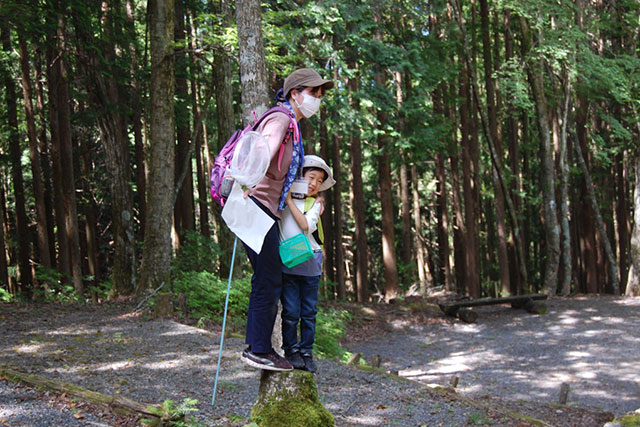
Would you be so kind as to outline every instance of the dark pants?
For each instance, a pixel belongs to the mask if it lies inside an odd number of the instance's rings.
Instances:
[[[283,274],[283,287],[281,299],[282,303],[282,324],[283,348],[287,354],[298,351],[304,354],[311,354],[315,337],[318,292],[320,276],[306,276]],[[300,321],[300,341],[298,338],[297,329],[298,321]]]
[[[252,287],[250,295],[246,333],[246,344],[251,345],[251,351],[255,353],[267,353],[272,352],[271,337],[277,311],[277,305],[282,289],[282,265],[279,253],[279,237],[278,226],[275,222],[265,237],[260,254],[257,254],[245,244],[249,259],[254,271],[251,281]]]

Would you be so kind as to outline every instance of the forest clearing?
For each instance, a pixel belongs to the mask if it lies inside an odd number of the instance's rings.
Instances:
[[[638,408],[640,256],[640,6],[638,0],[378,0],[97,0],[0,1],[0,260],[0,424],[137,425],[139,415],[119,415],[85,399],[101,398],[136,411],[187,415],[193,425],[245,425],[262,378],[242,365],[237,353],[256,368],[293,369],[269,341],[278,304],[303,302],[291,296],[281,253],[285,213],[293,214],[303,242],[313,236],[307,273],[309,325],[306,346],[289,345],[304,361],[305,378],[314,378],[313,356],[318,358],[317,386],[320,398],[339,425],[522,425],[594,426]],[[269,154],[248,151],[266,164],[255,183],[245,183],[216,162],[230,137],[253,123]],[[220,182],[233,183],[229,190],[246,206],[225,218]],[[54,392],[37,391],[8,378],[35,382],[63,381]],[[442,310],[433,296],[439,292],[468,302]],[[216,371],[221,374],[217,406],[208,405]],[[255,212],[268,216],[258,234],[252,226]],[[225,341],[221,371],[215,368],[221,334]],[[528,311],[507,308],[497,298],[525,305]],[[305,156],[323,167],[305,171]],[[44,422],[11,417],[45,415]],[[304,190],[292,191],[294,182],[306,179]],[[296,335],[300,315],[286,327]],[[281,110],[261,122],[271,106]],[[241,224],[232,233],[229,218]]]
[[[371,305],[361,312],[352,305],[353,321],[342,345],[370,361],[379,354],[381,370],[376,373],[329,360],[321,360],[316,380],[321,401],[335,416],[337,426],[415,425],[475,425],[518,426],[535,425],[513,416],[520,413],[555,426],[602,426],[611,414],[618,416],[640,407],[638,359],[640,340],[637,336],[639,300],[608,297],[552,298],[547,315],[533,315],[501,306],[484,307],[477,324],[470,325],[445,317],[435,306],[416,300],[394,305]],[[219,394],[215,407],[210,404],[220,332],[203,330],[168,319],[153,320],[131,312],[133,307],[120,305],[55,307],[50,305],[2,305],[2,319],[7,331],[0,339],[0,367],[71,383],[102,394],[127,397],[139,402],[159,404],[169,399],[179,403],[187,399],[197,399],[192,425],[245,425],[255,400],[260,376],[258,372],[247,368],[238,360],[243,340],[232,335],[225,341]],[[0,421],[10,426],[30,415],[21,411],[21,404],[7,405],[8,396],[1,396]],[[460,377],[455,394],[425,387],[434,383],[446,389],[452,376]],[[571,384],[567,405],[557,405],[560,383]],[[135,416],[115,422],[107,425],[137,425]],[[79,426],[92,415],[80,406],[82,417],[75,420]]]

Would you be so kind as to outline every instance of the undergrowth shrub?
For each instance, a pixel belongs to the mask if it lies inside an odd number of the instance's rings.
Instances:
[[[212,272],[216,272],[221,252],[219,245],[210,238],[193,231],[187,231],[184,236],[180,249],[172,263],[173,270],[179,272],[196,271],[200,272],[205,271]]]
[[[216,321],[222,321],[227,287],[227,280],[222,280],[213,273],[206,271],[185,271],[177,273],[173,285],[173,292],[178,293],[184,293],[187,297],[187,304],[191,317]],[[251,288],[250,278],[243,278],[232,282],[230,290],[228,310],[228,318],[233,318],[235,323],[240,321],[244,322],[248,310],[249,296]]]
[[[345,322],[351,321],[352,317],[347,310],[324,306],[320,306],[317,314],[316,333],[314,348],[314,353],[326,359],[332,359],[336,358],[345,362],[351,354],[340,345],[339,341],[346,336]]]

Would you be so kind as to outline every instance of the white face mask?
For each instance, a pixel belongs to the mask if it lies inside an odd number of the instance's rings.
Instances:
[[[319,109],[321,103],[321,99],[313,96],[302,93],[303,98],[303,102],[301,104],[296,101],[296,104],[305,118],[308,118],[315,114]]]

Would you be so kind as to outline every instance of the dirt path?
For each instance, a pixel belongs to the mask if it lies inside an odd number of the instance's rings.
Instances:
[[[599,427],[603,424],[601,414],[572,408],[552,408],[545,402],[554,401],[558,380],[570,380],[575,387],[569,399],[583,404],[589,396],[620,400],[619,410],[634,407],[629,381],[637,380],[638,334],[637,300],[604,300],[608,313],[602,313],[600,301],[552,301],[550,315],[534,316],[499,308],[480,313],[480,323],[471,326],[445,320],[438,312],[409,313],[413,325],[397,319],[386,323],[387,333],[380,335],[379,331],[367,341],[348,344],[367,355],[380,354],[386,369],[399,371],[405,380],[357,369],[332,361],[320,360],[316,381],[320,399],[334,415],[338,426],[428,425],[459,426],[487,423],[496,426],[522,427],[530,424],[497,409],[501,406],[539,418],[554,426]],[[245,425],[256,399],[260,373],[243,365],[238,356],[244,347],[243,339],[230,337],[225,340],[216,405],[210,405],[218,353],[219,332],[202,330],[170,320],[149,320],[131,313],[131,306],[68,306],[0,304],[3,332],[0,336],[0,366],[67,382],[104,394],[124,396],[140,402],[157,404],[169,399],[179,403],[188,398],[198,400],[196,418],[206,425]],[[446,384],[453,372],[461,378],[458,390],[476,399],[469,401],[427,389],[420,382]],[[9,401],[0,403],[12,407],[0,416],[0,424],[12,425],[13,416],[35,416],[37,406]],[[602,383],[599,374],[592,378],[583,373],[595,370],[600,373],[605,363],[611,377]],[[497,401],[496,395],[537,400],[510,405],[513,401]],[[563,354],[567,372],[555,369],[561,361],[555,352]],[[88,425],[85,417],[70,425]],[[603,353],[593,361],[589,354]],[[624,340],[626,350],[619,348]]]
[[[570,384],[569,403],[604,409],[618,415],[640,408],[640,298],[589,297],[591,298],[552,299],[547,302],[548,314],[534,315],[504,306],[490,306],[475,310],[480,315],[476,324],[465,324],[457,320],[450,324],[410,325],[399,322],[382,336],[347,344],[348,349],[362,353],[368,360],[374,355],[381,355],[384,368],[398,371],[401,376],[425,383],[446,383],[453,374],[461,379],[457,389],[462,395],[471,397],[498,396],[516,408],[519,401],[557,402],[561,382]]]

